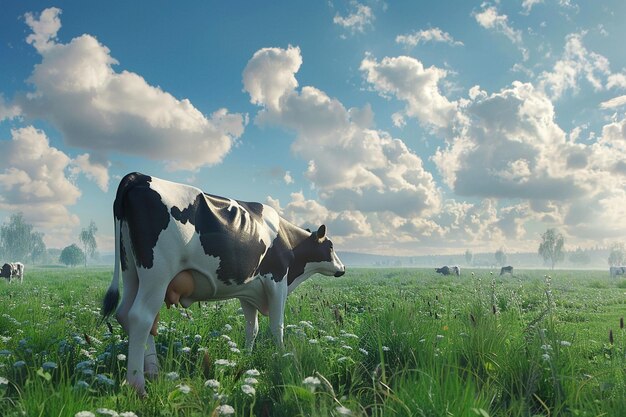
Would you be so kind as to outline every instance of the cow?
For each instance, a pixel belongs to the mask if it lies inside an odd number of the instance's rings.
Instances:
[[[455,265],[456,266],[452,266],[451,271],[454,275],[459,276],[460,276],[461,271],[460,267]]]
[[[626,266],[611,266],[609,270],[611,278],[615,278],[616,277],[619,275],[626,275]]]
[[[435,272],[438,273],[439,273],[445,276],[445,275],[449,275],[452,273],[452,269],[451,268],[447,266],[444,266],[440,268],[435,268]]]
[[[501,276],[506,273],[513,274],[513,267],[511,266],[504,266],[506,267],[501,267],[500,276]]]
[[[21,284],[23,281],[24,265],[18,261],[14,263],[5,263],[0,270],[0,277],[7,279],[10,283],[13,278],[18,278]]]
[[[104,320],[116,310],[116,318],[128,336],[127,382],[141,395],[145,395],[145,376],[154,377],[159,373],[154,340],[159,311],[164,301],[169,306],[179,304],[186,308],[196,301],[239,299],[246,323],[245,348],[251,350],[258,332],[258,312],[269,317],[270,328],[277,345],[282,348],[286,298],[298,285],[315,273],[338,277],[345,275],[345,268],[335,252],[324,224],[312,233],[285,220],[271,207],[260,203],[246,202],[204,193],[197,188],[138,173],[130,173],[121,180],[113,205],[115,240],[115,262],[112,281],[103,300],[102,314]],[[119,303],[119,283],[120,269],[123,283],[123,296]]]

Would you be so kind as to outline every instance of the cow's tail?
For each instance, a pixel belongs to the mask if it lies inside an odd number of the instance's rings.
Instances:
[[[103,300],[102,311],[101,309],[102,317],[102,321],[106,320],[115,310],[119,302],[119,292],[120,270],[120,266],[121,258],[120,260],[121,232],[121,219],[116,218],[114,227],[115,229],[115,261],[112,281]]]

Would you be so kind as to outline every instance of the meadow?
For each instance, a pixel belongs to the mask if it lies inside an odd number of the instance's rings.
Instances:
[[[142,400],[124,383],[127,343],[119,325],[112,319],[110,327],[99,322],[101,299],[112,278],[109,269],[28,269],[23,284],[0,282],[0,416],[221,416],[615,416],[626,415],[625,332],[622,316],[626,313],[626,282],[609,278],[607,271],[521,271],[501,277],[486,270],[463,270],[461,277],[442,277],[430,269],[352,269],[342,278],[314,276],[298,288],[288,299],[284,350],[275,348],[266,318],[260,317],[260,333],[253,353],[244,352],[244,320],[237,301],[196,304],[187,310],[162,308],[157,345],[162,374],[148,385],[148,397]]]

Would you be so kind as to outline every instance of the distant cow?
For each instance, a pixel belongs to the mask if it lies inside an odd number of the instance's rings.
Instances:
[[[434,272],[439,273],[443,275],[451,275],[452,271],[452,269],[451,268],[447,266],[444,266],[440,268],[436,268]]]
[[[501,268],[500,275],[502,275],[506,273],[508,273],[512,275],[513,271],[513,267],[511,266],[506,266]]]
[[[616,277],[619,275],[626,275],[626,266],[611,266],[609,271],[612,278]]]
[[[452,273],[457,276],[460,276],[460,271],[461,273],[460,267],[455,265],[455,266],[452,267]]]
[[[344,275],[345,268],[333,249],[333,244],[327,237],[324,224],[315,232],[307,231],[281,218],[276,210],[264,204],[240,201],[208,194],[194,187],[176,183],[133,172],[121,180],[113,206],[115,230],[115,261],[113,278],[103,303],[103,315],[107,318],[117,307],[116,316],[128,336],[127,382],[141,394],[145,393],[144,370],[150,377],[159,373],[154,339],[159,310],[165,300],[167,306],[179,304],[187,308],[195,301],[239,299],[245,320],[246,348],[251,349],[258,332],[258,311],[269,317],[269,326],[277,344],[282,348],[286,298],[298,285],[315,273],[338,277]],[[123,282],[122,300],[118,308],[120,274]]]
[[[0,270],[0,277],[7,279],[10,283],[13,278],[18,278],[20,282],[23,282],[23,278],[24,266],[21,262],[16,262],[14,263],[5,263]]]

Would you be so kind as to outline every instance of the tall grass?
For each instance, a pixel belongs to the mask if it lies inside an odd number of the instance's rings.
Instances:
[[[404,269],[356,269],[340,279],[314,277],[289,297],[286,313],[285,348],[279,351],[273,344],[266,319],[261,319],[257,345],[251,354],[242,353],[245,323],[236,301],[195,305],[187,311],[175,309],[162,311],[157,342],[161,371],[159,378],[148,383],[148,398],[140,399],[125,383],[127,340],[117,323],[112,323],[112,334],[105,325],[98,325],[100,302],[111,276],[109,270],[58,270],[44,269],[30,272],[22,285],[0,283],[0,379],[0,416],[73,416],[82,410],[105,416],[105,409],[145,416],[195,416],[216,415],[232,406],[237,416],[340,416],[490,416],[623,415],[626,403],[625,352],[626,330],[619,328],[624,306],[622,283],[609,280],[604,273],[584,271],[522,271],[513,277],[499,277],[484,271],[464,271],[462,278],[441,277],[428,270]],[[611,329],[613,342],[607,338]]]

